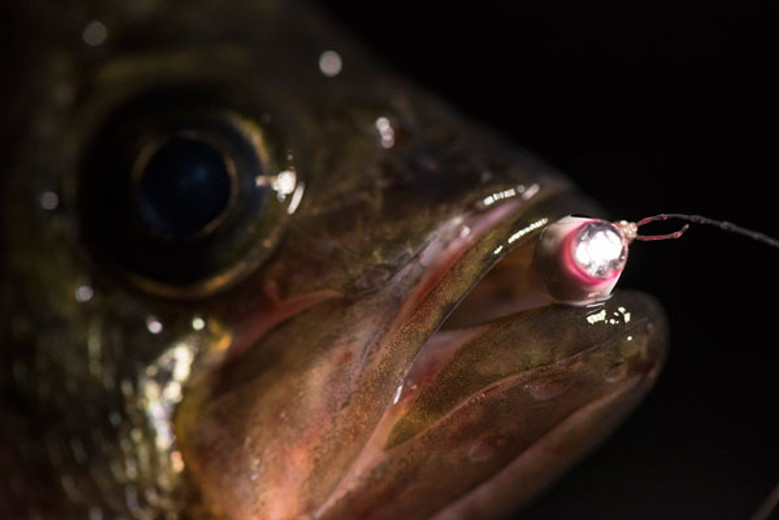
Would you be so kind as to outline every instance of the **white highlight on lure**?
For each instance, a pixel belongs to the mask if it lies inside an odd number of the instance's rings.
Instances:
[[[580,238],[573,244],[573,256],[576,265],[590,276],[596,278],[605,279],[616,271],[622,271],[626,258],[625,238],[617,228],[607,223],[603,223],[603,225],[591,224],[582,231],[587,235]]]
[[[342,59],[339,53],[333,50],[327,50],[322,53],[319,58],[319,68],[322,74],[327,77],[335,77],[342,71],[343,65]]]

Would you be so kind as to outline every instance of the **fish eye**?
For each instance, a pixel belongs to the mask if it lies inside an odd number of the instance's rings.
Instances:
[[[270,254],[281,234],[288,215],[289,197],[297,186],[297,177],[290,153],[277,144],[267,127],[241,107],[232,106],[217,95],[202,92],[186,95],[170,92],[141,95],[115,109],[98,125],[85,149],[77,196],[79,205],[81,234],[96,265],[146,291],[167,296],[195,297],[206,296],[246,276]]]
[[[136,179],[136,196],[139,215],[150,229],[172,237],[184,237],[207,231],[218,223],[219,218],[225,214],[236,188],[234,167],[232,161],[209,143],[195,136],[182,135],[170,137],[150,146],[151,150],[139,157]]]

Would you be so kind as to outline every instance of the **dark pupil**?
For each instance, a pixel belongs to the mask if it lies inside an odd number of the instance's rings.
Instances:
[[[222,155],[212,146],[200,140],[179,137],[172,139],[159,148],[151,157],[141,174],[138,187],[138,199],[140,215],[147,225],[160,232],[178,237],[190,235],[202,230],[221,215],[228,206],[231,193],[230,175]]]

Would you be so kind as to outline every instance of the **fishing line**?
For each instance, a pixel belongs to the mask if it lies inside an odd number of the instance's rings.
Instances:
[[[713,226],[723,230],[742,235],[772,247],[779,248],[779,240],[762,233],[742,227],[727,221],[721,221],[698,215],[693,215],[671,213],[667,214],[660,214],[642,219],[635,223],[621,222],[616,224],[626,229],[626,239],[632,232],[632,239],[643,241],[674,239],[680,238],[689,228],[689,224],[685,224],[677,231],[661,235],[638,235],[638,228],[652,222],[670,220],[674,219],[693,223]],[[766,520],[779,510],[779,483],[777,483],[749,520]]]
[[[742,235],[775,248],[779,248],[779,240],[762,233],[742,227],[727,221],[721,221],[698,215],[692,215],[672,213],[660,214],[642,219],[634,224],[636,231],[639,227],[652,222],[669,220],[673,219],[686,221],[694,223],[713,226],[726,231]],[[637,240],[645,241],[671,239],[675,239],[680,237],[689,229],[689,225],[685,224],[681,229],[675,232],[664,235],[640,235],[636,234],[633,238]],[[626,223],[629,227],[633,223]]]

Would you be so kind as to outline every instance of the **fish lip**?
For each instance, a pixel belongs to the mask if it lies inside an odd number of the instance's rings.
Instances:
[[[434,333],[428,338],[409,367],[393,399],[393,405],[403,405],[405,401],[432,401],[430,395],[449,382],[456,381],[462,389],[458,399],[452,399],[437,421],[442,421],[462,408],[469,405],[474,397],[487,398],[490,394],[512,385],[526,384],[531,392],[537,392],[539,400],[546,400],[542,394],[557,394],[555,373],[588,357],[617,351],[626,344],[634,341],[641,346],[616,357],[613,366],[602,374],[605,379],[619,382],[629,375],[639,377],[634,382],[650,386],[656,380],[667,356],[667,324],[659,304],[651,296],[635,291],[617,291],[609,300],[584,307],[576,307],[553,303],[540,307],[520,311],[471,327]],[[567,325],[584,335],[589,333],[588,328],[602,326],[605,330],[576,344],[572,338],[577,334],[564,334],[551,338],[545,337],[540,341],[549,348],[525,349],[523,345],[515,346],[510,338],[495,335],[497,341],[491,345],[488,341],[478,349],[485,356],[469,356],[471,361],[463,361],[463,350],[489,336],[492,329],[504,328],[508,330],[533,331],[533,327],[524,327],[536,319],[551,321],[558,325]],[[468,363],[473,366],[489,357],[494,348],[494,355],[504,357],[508,354],[524,355],[522,351],[529,350],[535,359],[532,365],[518,363],[514,366],[507,360],[500,366],[480,367],[479,372],[483,379],[477,384],[467,386]],[[536,376],[552,380],[543,387],[532,388],[532,382]],[[385,447],[390,448],[411,438],[393,439],[390,433]],[[538,334],[555,332],[548,327],[540,327]],[[451,370],[454,364],[462,365],[455,373]],[[558,345],[552,346],[556,338],[561,340]]]
[[[579,350],[566,357],[506,375],[485,387],[478,392],[490,393],[510,385],[526,383],[526,379],[532,379],[537,374],[553,371],[563,365],[573,363],[578,359],[583,358],[601,351],[614,349],[624,336],[629,336],[639,332],[648,325],[648,319],[645,318],[620,331],[620,335],[603,342],[595,343]],[[653,379],[664,360],[665,349],[661,347],[661,343],[654,341],[648,341],[647,345],[649,352],[647,352],[648,363],[651,369],[639,372],[637,380]],[[454,412],[467,401],[467,398],[450,411]],[[615,374],[608,377],[615,379],[619,376]],[[539,400],[544,400],[544,396],[539,396]]]

